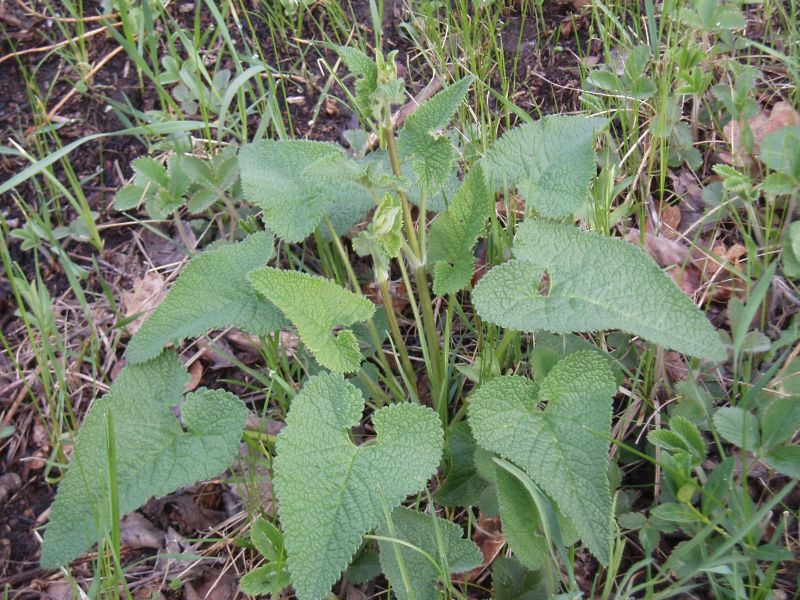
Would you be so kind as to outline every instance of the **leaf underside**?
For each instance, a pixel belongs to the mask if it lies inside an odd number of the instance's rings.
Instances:
[[[206,251],[190,260],[164,300],[143,324],[128,344],[125,356],[130,363],[137,363],[156,357],[166,345],[204,334],[211,329],[235,327],[252,334],[262,335],[279,329],[286,323],[280,311],[256,292],[245,278],[248,272],[265,264],[274,254],[273,236],[265,231],[249,236],[239,243],[223,245]]]
[[[419,405],[395,404],[374,412],[372,417],[376,438],[373,443],[356,447],[348,435],[350,428],[359,424],[365,402],[359,391],[339,375],[323,374],[311,378],[292,402],[285,429],[278,435],[274,482],[288,555],[288,565],[293,585],[300,600],[318,600],[324,598],[358,549],[363,535],[384,522],[384,505],[391,510],[408,495],[422,489],[439,464],[443,445],[443,436],[438,416],[431,409]]]
[[[652,260],[644,251],[622,240],[606,237],[593,232],[583,232],[572,226],[544,220],[528,220],[520,226],[514,244],[515,259],[494,268],[477,285],[471,297],[482,319],[502,326],[522,331],[544,330],[557,333],[619,329],[684,353],[713,360],[724,360],[726,352],[717,332],[698,308]],[[539,287],[545,274],[549,291],[540,294]]]
[[[606,119],[559,115],[545,117],[539,121],[523,125],[509,131],[493,144],[479,163],[483,168],[492,192],[508,186],[516,186],[526,202],[526,207],[534,209],[543,216],[556,218],[568,215],[581,208],[586,203],[590,183],[596,171],[593,139],[595,133],[608,123]]]
[[[463,538],[463,532],[460,526],[447,520],[401,507],[397,507],[391,515],[393,535],[385,523],[378,532],[381,536],[404,541],[424,551],[442,567],[445,559],[449,573],[459,573],[467,571],[480,565],[483,557],[478,547],[470,540]],[[441,594],[433,582],[439,580],[439,574],[429,560],[417,550],[385,540],[379,540],[381,567],[399,600],[411,598],[418,600],[440,600]],[[397,557],[398,550],[412,590],[407,590]]]
[[[41,564],[46,569],[67,564],[110,531],[111,519],[109,491],[109,422],[113,423],[113,433],[120,516],[139,507],[151,497],[164,495],[180,487],[218,475],[230,466],[238,452],[240,439],[247,415],[247,409],[236,396],[226,391],[201,389],[184,397],[183,393],[190,377],[175,353],[165,352],[153,360],[124,368],[105,396],[97,400],[87,415],[78,434],[72,461],[54,502],[42,549]],[[181,409],[183,428],[172,409],[179,405]]]
[[[611,432],[611,401],[616,389],[613,374],[605,361],[594,352],[577,352],[562,360],[554,366],[540,387],[526,378],[518,376],[503,376],[491,380],[476,391],[468,408],[469,422],[476,440],[481,446],[518,464],[556,503],[565,516],[572,520],[585,543],[602,564],[608,564],[612,517],[607,468],[608,437]],[[539,402],[547,402],[543,411],[538,406]]]
[[[339,236],[347,233],[375,204],[369,193],[362,187],[351,181],[330,181],[304,174],[305,170],[319,161],[340,159],[344,151],[336,144],[299,140],[274,141],[264,140],[243,146],[239,153],[239,164],[243,189],[246,199],[253,202],[263,209],[264,220],[269,229],[282,239],[291,242],[298,242],[311,235],[327,214]]]
[[[321,365],[335,372],[350,372],[358,370],[362,357],[356,337],[350,329],[344,329],[333,335],[333,327],[346,326],[370,319],[375,311],[375,305],[363,296],[357,295],[325,278],[294,271],[287,271],[268,267],[250,272],[249,278],[254,288],[262,295],[278,307],[297,328],[303,341]]]

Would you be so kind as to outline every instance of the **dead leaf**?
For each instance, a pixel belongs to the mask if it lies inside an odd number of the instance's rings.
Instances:
[[[780,101],[774,105],[770,112],[762,111],[749,120],[749,126],[753,136],[753,154],[758,155],[763,138],[771,133],[792,125],[800,125],[800,114],[788,102]],[[742,124],[738,121],[732,119],[723,129],[724,135],[731,147],[733,153],[720,153],[720,158],[728,164],[739,167],[744,167],[750,165],[752,161],[742,146],[741,139]]]
[[[0,505],[2,505],[9,496],[15,491],[21,487],[22,481],[20,477],[15,473],[8,473],[0,476]]]
[[[700,273],[697,268],[691,264],[689,248],[685,244],[667,237],[646,232],[644,239],[644,248],[654,259],[660,267],[668,269],[668,273],[683,291],[692,298],[701,285]],[[642,247],[640,231],[631,227],[626,234],[624,240]]]
[[[149,271],[142,278],[135,280],[133,290],[122,293],[122,305],[127,318],[135,314],[143,313],[126,326],[133,336],[153,310],[158,306],[167,294],[167,287],[166,282],[157,271]]]
[[[679,207],[674,205],[667,205],[662,207],[660,214],[661,224],[661,231],[666,238],[673,240],[680,239],[681,235],[680,234],[679,228],[681,221],[681,212]]]
[[[505,544],[505,540],[501,525],[500,516],[488,517],[481,512],[473,537],[473,541],[479,548],[482,554],[483,558],[482,564],[474,569],[463,575],[457,580],[463,582],[468,582],[477,578],[494,560],[498,555]]]
[[[165,533],[157,528],[147,519],[138,512],[128,513],[123,519],[120,526],[121,542],[122,544],[131,548],[145,548],[160,549],[164,543]]]
[[[190,380],[186,387],[187,393],[196,389],[200,383],[202,379],[204,371],[202,364],[200,360],[196,360],[190,365],[188,369],[190,376]]]
[[[71,584],[67,582],[59,581],[48,586],[46,593],[47,600],[71,600],[73,597]]]
[[[234,575],[228,572],[223,572],[218,569],[210,569],[198,580],[188,582],[184,584],[185,600],[229,600],[237,597],[238,587],[238,580]]]
[[[746,292],[746,285],[733,271],[741,271],[740,259],[746,255],[746,249],[743,245],[736,243],[729,248],[723,243],[719,243],[708,252],[704,252],[698,248],[694,248],[692,263],[698,268],[704,283],[708,284],[713,299],[722,301],[728,300],[734,295],[740,295]]]

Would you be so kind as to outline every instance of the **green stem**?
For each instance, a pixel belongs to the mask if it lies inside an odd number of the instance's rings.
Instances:
[[[373,319],[369,319],[367,323],[370,334],[377,349],[376,355],[386,375],[387,381],[392,392],[398,400],[403,399],[404,395],[394,376],[390,365],[385,355],[381,350],[382,344],[382,338],[377,330]],[[345,267],[353,291],[358,292],[360,287],[355,273],[346,251],[334,229],[333,225],[326,214],[323,218],[330,231],[333,242]],[[415,382],[412,370],[408,374],[411,381]],[[391,312],[393,318],[395,314],[386,307],[387,315]],[[404,344],[398,347],[407,352]],[[384,300],[384,308],[387,304]],[[394,343],[398,344],[397,339]]]
[[[399,327],[395,313],[387,280],[381,278],[380,285],[381,298],[383,302],[390,328],[390,333],[400,356],[400,360],[402,367],[408,378],[409,385],[413,388],[413,392],[416,397],[419,397],[416,380],[416,376],[412,367],[406,345]]]
[[[407,241],[413,256],[415,279],[422,309],[422,319],[430,361],[427,362],[430,385],[433,395],[434,405],[438,404],[438,397],[440,393],[440,356],[439,337],[436,328],[433,307],[428,284],[427,275],[424,265],[425,260],[420,248],[420,242],[411,213],[410,203],[405,192],[400,190],[399,194],[402,204]],[[387,107],[384,130],[392,169],[395,176],[402,177],[402,173],[390,115]],[[425,227],[424,214],[420,216],[423,221],[421,227]]]

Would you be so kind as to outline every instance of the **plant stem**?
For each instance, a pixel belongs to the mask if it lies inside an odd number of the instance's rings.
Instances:
[[[373,319],[369,319],[367,323],[370,334],[377,349],[376,356],[384,370],[392,392],[399,401],[404,397],[400,386],[396,381],[386,356],[380,350],[383,339],[378,332]],[[330,231],[331,237],[348,275],[349,280],[354,292],[358,292],[360,288],[358,281],[347,253],[340,240],[328,216],[324,215],[324,220]],[[403,339],[400,337],[394,340],[402,355],[405,351],[406,358],[409,358]],[[386,305],[383,290],[380,291],[388,319],[394,318],[394,313]],[[416,392],[416,380],[412,369],[407,368],[407,375]],[[411,367],[410,359],[407,367]]]
[[[428,286],[427,275],[424,265],[425,260],[421,252],[419,237],[414,225],[409,201],[406,193],[400,190],[399,194],[402,204],[407,241],[413,256],[413,265],[422,311],[422,320],[430,359],[427,363],[431,388],[435,405],[440,391],[440,353],[438,333],[435,326],[435,320],[432,302]],[[387,108],[385,118],[384,132],[393,173],[396,177],[401,177],[402,173],[391,120],[391,116]],[[422,215],[423,222],[422,226],[424,229],[424,215]]]
[[[400,355],[400,360],[402,367],[406,374],[410,385],[412,386],[414,394],[419,398],[416,382],[416,377],[411,363],[406,345],[399,327],[395,314],[387,279],[381,279],[380,286],[381,298],[383,302],[390,328],[390,333]]]

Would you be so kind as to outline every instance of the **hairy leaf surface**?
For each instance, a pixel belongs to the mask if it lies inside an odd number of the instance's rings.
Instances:
[[[247,417],[247,409],[236,396],[226,391],[201,389],[184,397],[183,393],[189,377],[178,357],[169,351],[148,362],[125,367],[104,397],[97,400],[87,415],[78,434],[72,461],[54,502],[43,544],[41,562],[45,569],[65,565],[110,531],[109,462],[110,439],[113,439],[120,515],[135,509],[154,496],[162,496],[180,487],[218,475],[228,468],[238,453],[241,434]],[[180,404],[183,427],[172,410]],[[113,437],[109,436],[109,424],[113,424]]]
[[[327,214],[339,235],[346,233],[376,204],[364,188],[349,180],[334,182],[307,175],[305,171],[319,161],[340,159],[344,151],[334,144],[301,140],[280,141],[264,140],[243,146],[239,154],[239,165],[245,198],[263,208],[265,224],[279,237],[289,242],[299,242],[311,234]]]
[[[520,226],[514,244],[514,253],[517,259],[496,267],[483,277],[473,292],[473,300],[481,318],[501,326],[524,331],[546,330],[557,333],[619,329],[672,349],[712,360],[725,359],[725,349],[716,331],[699,309],[653,261],[643,250],[622,240],[606,237],[593,232],[583,232],[571,226],[543,220],[528,220]],[[544,294],[539,288],[545,273],[548,289]]]
[[[434,133],[446,127],[452,118],[474,80],[473,76],[467,76],[447,87],[423,104],[407,118],[405,124],[398,134],[397,147],[402,161],[411,161],[412,167],[421,187],[426,190],[434,189],[443,182],[451,171],[456,158],[456,154],[451,142],[445,137],[435,137]]]
[[[476,165],[469,173],[445,212],[438,215],[431,224],[429,236],[428,260],[433,266],[434,281],[433,288],[435,295],[442,296],[456,292],[468,286],[473,275],[475,259],[472,251],[484,228],[493,207],[493,197],[489,194],[480,166]]]
[[[589,186],[596,170],[593,139],[595,133],[607,123],[606,119],[559,115],[546,117],[537,122],[526,124],[508,131],[491,147],[480,162],[492,192],[506,186],[516,186],[526,202],[527,206],[548,217],[562,217],[574,212],[583,206],[587,199]]]
[[[376,411],[372,418],[377,439],[357,447],[348,435],[350,428],[359,424],[365,402],[360,392],[339,375],[323,374],[311,378],[292,402],[285,427],[278,437],[274,484],[279,503],[279,513],[284,532],[292,583],[300,600],[318,600],[324,598],[359,547],[363,534],[384,522],[383,502],[391,509],[396,506],[409,494],[419,491],[438,466],[442,451],[443,436],[438,416],[430,409],[419,405],[395,404]]]
[[[468,408],[469,422],[477,442],[487,449],[517,463],[557,503],[560,510],[573,521],[586,544],[604,565],[608,562],[612,517],[607,468],[608,443],[604,436],[610,436],[612,401],[616,388],[613,375],[606,362],[594,352],[578,352],[567,357],[555,365],[539,387],[527,378],[516,376],[503,376],[491,380],[476,391]],[[539,402],[547,402],[543,411],[538,406]]]
[[[376,64],[371,58],[358,48],[351,46],[335,46],[334,48],[341,58],[350,72],[357,77],[355,84],[356,99],[358,104],[361,109],[368,113],[370,109],[371,97],[377,88],[378,84],[378,69]]]
[[[465,572],[480,565],[483,558],[479,549],[471,540],[463,538],[463,531],[460,526],[447,520],[401,507],[397,507],[391,514],[393,533],[385,523],[379,531],[379,535],[407,542],[427,553],[443,569],[447,567],[448,574]],[[440,574],[427,558],[414,549],[388,541],[379,540],[380,560],[383,572],[388,579],[394,592],[400,600],[411,598],[418,600],[439,600],[442,594],[433,582],[440,581]],[[408,579],[403,578],[397,556],[398,551]]]
[[[363,296],[357,295],[325,278],[294,271],[287,271],[267,267],[250,273],[249,278],[255,289],[278,307],[297,328],[303,341],[321,365],[335,372],[349,372],[358,370],[362,357],[356,337],[350,329],[344,329],[334,334],[333,327],[350,325],[371,318],[375,311],[375,305]]]
[[[185,338],[202,335],[211,329],[234,327],[256,335],[261,335],[280,329],[285,321],[280,311],[256,292],[245,278],[248,272],[263,265],[272,257],[274,250],[273,238],[269,233],[261,232],[249,236],[239,243],[223,245],[206,251],[190,260],[164,300],[143,324],[128,344],[125,355],[129,362],[136,363],[156,357],[167,344],[179,342]]]

